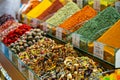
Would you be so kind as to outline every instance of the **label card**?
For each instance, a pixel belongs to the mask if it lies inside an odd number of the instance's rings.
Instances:
[[[120,68],[120,49],[116,52],[115,57],[115,68]]]
[[[12,60],[12,53],[9,49],[9,58],[11,62]]]
[[[77,47],[79,48],[80,46],[80,39],[79,34],[77,34],[73,33],[72,36],[72,44]]]
[[[34,80],[34,74],[29,70],[28,69],[29,76],[29,80]]]
[[[38,19],[32,18],[30,22],[30,25],[35,28],[36,27],[39,25],[40,25],[40,21]]]
[[[46,31],[44,32],[48,31],[48,27],[47,29],[48,25],[45,21],[43,24],[43,31]]]
[[[120,1],[118,1],[115,3],[115,7],[118,11],[120,14]]]
[[[77,0],[77,5],[80,7],[78,8],[83,8],[83,0]]]
[[[23,22],[24,24],[28,24],[28,20],[26,15],[24,15]]]
[[[57,27],[56,30],[56,37],[61,40],[62,40],[62,33],[63,29],[59,27]]]
[[[21,73],[24,69],[25,71],[25,68],[20,59],[18,59],[18,68],[20,71]]]
[[[95,41],[94,44],[94,52],[93,50],[94,55],[102,59],[104,59],[104,45],[102,43],[98,42]]]
[[[100,10],[100,0],[94,0],[93,8],[97,11],[99,12]]]

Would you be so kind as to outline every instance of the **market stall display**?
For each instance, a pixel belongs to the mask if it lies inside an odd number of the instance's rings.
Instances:
[[[0,19],[1,20],[3,19],[0,24],[0,38],[1,40],[4,44],[3,45],[8,47],[8,53],[9,55],[7,57],[24,76],[26,78],[29,80],[31,79],[35,80],[39,79],[44,80],[98,80],[104,80],[119,79],[119,71],[109,76],[108,75],[104,76],[103,75],[104,71],[114,67],[115,67],[114,63],[115,57],[115,55],[111,49],[111,48],[105,46],[111,46],[119,48],[119,34],[120,14],[113,7],[109,7],[102,11],[97,14],[97,13],[94,9],[87,5],[82,9],[80,10],[78,6],[74,3],[70,1],[68,1],[68,3],[63,6],[62,0],[44,0],[41,2],[34,2],[36,3],[30,6],[34,6],[27,13],[27,11],[23,14],[27,14],[25,19],[30,18],[31,18],[29,21],[30,25],[34,25],[38,24],[40,26],[38,27],[32,27],[27,24],[18,23],[10,16],[3,15]],[[47,26],[56,29],[61,28],[62,28],[64,32],[66,30],[70,31],[75,33],[73,33],[66,36],[69,37],[72,35],[71,41],[73,38],[77,38],[75,40],[80,42],[84,41],[86,46],[87,51],[79,49],[80,48],[73,45],[73,46],[69,43],[62,41],[62,39],[59,39],[49,33],[51,29],[52,28],[49,28],[49,32],[45,31],[46,32],[42,31],[40,27],[44,28],[43,29],[47,27]],[[104,55],[103,59],[94,56],[93,49],[93,42],[96,41],[96,40],[105,44],[104,49]],[[46,20],[46,22],[42,22],[41,20]],[[93,55],[89,53],[90,50]],[[99,63],[104,63],[105,65],[101,64]],[[40,20],[39,20],[35,18],[39,18]],[[58,35],[60,34],[58,31]],[[71,34],[75,34],[75,36],[73,35]],[[77,28],[75,27],[78,26]]]

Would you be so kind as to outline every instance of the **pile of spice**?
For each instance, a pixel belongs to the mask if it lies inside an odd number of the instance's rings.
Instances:
[[[76,31],[77,33],[81,35],[85,38],[90,42],[91,42],[97,39],[107,30],[120,19],[120,15],[115,8],[111,7],[109,7],[107,8],[101,12],[94,18],[85,23],[80,29]]]
[[[37,17],[41,14],[50,6],[51,6],[52,3],[48,0],[43,0],[43,1],[30,11],[27,13],[27,16],[32,18],[36,18]]]
[[[120,35],[119,37],[120,33],[120,20],[117,22],[107,31],[98,39],[98,41],[108,45],[116,48],[120,48],[120,42],[119,44],[120,40]]]
[[[40,0],[30,0],[26,6],[24,8],[22,12],[23,14],[27,14],[28,12],[34,8],[39,4],[40,4]]]
[[[17,38],[21,38],[19,37],[23,35],[23,34],[31,29],[31,27],[27,25],[24,24],[20,26],[16,29],[8,33],[8,35],[4,37],[3,42],[5,44],[8,46],[9,45],[12,43],[13,43],[17,40],[19,39]]]
[[[42,14],[37,17],[38,19],[42,20],[46,20],[51,17],[54,13],[62,7],[63,7],[63,5],[59,0],[55,0],[50,7],[47,8]]]
[[[84,25],[84,22],[94,17],[95,15],[96,17],[97,12],[92,8],[89,6],[85,6],[83,9],[77,12],[70,17],[61,24],[59,26],[67,30],[72,30],[72,32],[76,30],[82,26],[83,23]],[[76,25],[79,25],[79,27],[76,27]]]
[[[59,26],[59,24],[63,23],[63,22],[76,12],[80,10],[78,6],[76,6],[78,5],[73,2],[71,1],[69,2],[63,7],[56,12],[52,17],[47,20],[46,21],[46,22],[55,26]]]

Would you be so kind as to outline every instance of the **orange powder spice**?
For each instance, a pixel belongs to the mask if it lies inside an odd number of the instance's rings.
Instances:
[[[107,31],[98,39],[98,41],[108,45],[116,48],[120,48],[120,20],[117,22]]]
[[[88,6],[86,6],[81,10],[77,12],[70,17],[61,24],[59,26],[67,30],[71,30],[71,28],[73,33],[74,31],[78,29],[73,29],[76,25],[81,24],[82,24],[86,21],[96,16],[97,14],[97,13],[94,9],[87,5]],[[80,25],[79,28],[81,27]]]

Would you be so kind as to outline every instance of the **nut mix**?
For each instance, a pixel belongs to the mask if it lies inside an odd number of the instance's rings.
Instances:
[[[43,33],[44,32],[39,29],[31,29],[31,30],[27,32],[22,36],[20,37],[21,38],[16,41],[14,42],[16,43],[11,43],[13,44],[9,45],[9,47],[11,50],[12,51],[15,53],[19,53],[23,51],[25,51],[26,48],[29,47],[39,40],[42,39],[45,34]]]

